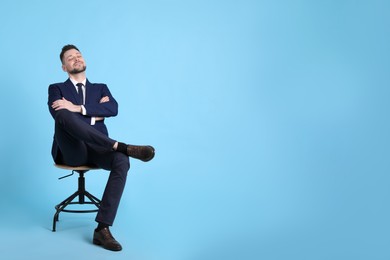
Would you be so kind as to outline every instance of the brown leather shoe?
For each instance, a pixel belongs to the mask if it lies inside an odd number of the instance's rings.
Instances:
[[[145,162],[149,161],[153,159],[155,154],[155,149],[151,146],[141,146],[131,145],[127,145],[127,155],[134,158],[141,160]]]
[[[93,239],[93,244],[100,245],[104,248],[108,250],[115,251],[121,251],[122,249],[122,247],[115,239],[112,235],[108,227],[106,227],[97,232],[95,229]]]

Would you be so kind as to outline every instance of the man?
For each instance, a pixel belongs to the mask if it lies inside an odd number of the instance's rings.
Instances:
[[[118,111],[118,104],[105,84],[94,84],[89,82],[86,77],[86,64],[81,53],[75,45],[65,45],[62,49],[60,56],[63,71],[67,73],[69,77],[65,82],[53,84],[49,86],[48,104],[50,113],[55,120],[55,131],[52,149],[52,155],[55,162],[72,166],[89,165],[97,166],[111,172],[106,186],[96,218],[98,225],[94,231],[93,243],[102,246],[106,249],[120,252],[122,248],[112,235],[108,227],[113,224],[125,184],[128,171],[130,167],[129,156],[146,162],[154,158],[155,151],[152,146],[143,146],[129,145],[110,138],[104,121],[108,117],[116,116]]]

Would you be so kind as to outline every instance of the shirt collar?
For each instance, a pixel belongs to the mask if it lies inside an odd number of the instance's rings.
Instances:
[[[86,79],[82,80],[84,81],[79,82],[74,80],[75,79],[69,78],[73,85],[76,87],[77,82],[78,83],[82,83],[84,86],[85,88],[86,84]]]

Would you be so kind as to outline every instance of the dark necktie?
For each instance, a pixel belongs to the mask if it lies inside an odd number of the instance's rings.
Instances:
[[[76,85],[78,89],[79,102],[82,106],[84,103],[83,91],[82,88],[83,84],[81,83],[77,83]]]

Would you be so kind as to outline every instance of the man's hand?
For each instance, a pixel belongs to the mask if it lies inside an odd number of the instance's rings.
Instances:
[[[81,106],[79,105],[75,105],[71,102],[67,100],[63,97],[64,98],[54,101],[51,107],[56,111],[63,109],[66,109],[72,112],[82,113],[81,112]]]
[[[99,103],[102,103],[109,102],[109,97],[107,96],[103,96],[105,97],[102,97]]]
[[[102,103],[109,102],[109,98],[108,96],[104,96],[104,98],[103,96],[99,102],[100,103]],[[104,117],[95,117],[96,122],[97,121],[101,121],[104,120]]]

